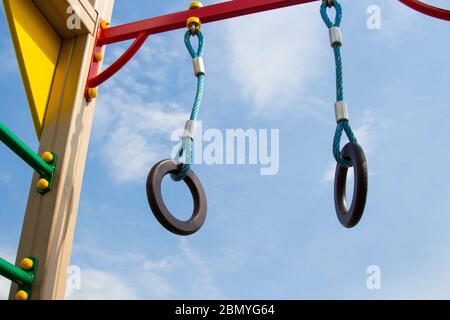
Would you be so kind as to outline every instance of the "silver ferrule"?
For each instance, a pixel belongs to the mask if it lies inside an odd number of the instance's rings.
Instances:
[[[341,120],[349,120],[348,112],[347,107],[347,103],[343,101],[339,101],[335,103],[335,109],[336,121],[338,122]]]
[[[193,120],[187,120],[185,126],[184,131],[182,137],[183,139],[188,138],[192,140],[194,140],[195,132],[197,125],[197,121]]]
[[[203,59],[203,57],[196,57],[192,59],[193,67],[195,76],[197,77],[201,74],[205,75],[205,67]]]
[[[343,45],[341,31],[339,27],[333,27],[329,29],[330,40],[331,46],[335,46],[336,45],[341,46]]]

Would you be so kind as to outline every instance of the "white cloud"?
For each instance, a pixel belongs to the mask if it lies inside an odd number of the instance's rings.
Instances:
[[[382,288],[379,292],[373,291],[365,291],[368,295],[368,299],[372,299],[376,293],[377,298],[388,299],[402,299],[415,300],[432,299],[436,300],[443,299],[448,300],[450,297],[449,285],[450,287],[450,276],[449,272],[450,258],[445,240],[442,246],[439,245],[433,248],[433,251],[427,252],[423,250],[414,251],[422,257],[415,257],[414,263],[400,262],[395,265],[389,264],[385,266],[380,263]],[[357,293],[360,288],[350,286],[341,292],[344,299],[358,299],[362,296]]]
[[[105,100],[111,101],[107,104],[99,104],[99,111],[100,124],[103,128],[99,135],[103,137],[101,140],[103,144],[100,148],[99,153],[105,160],[111,175],[115,180],[122,182],[139,180],[147,173],[152,163],[168,157],[170,153],[169,140],[171,131],[181,127],[188,116],[177,109],[170,110],[169,106],[159,103],[145,103],[138,97],[127,95],[116,96],[114,88],[111,93],[107,94]]]
[[[334,181],[335,175],[336,165],[335,161],[330,161],[330,162],[325,170],[322,178],[322,182],[327,184]]]
[[[380,31],[387,43],[397,47],[400,42],[410,41],[410,37],[404,37],[405,33],[410,33],[411,28],[413,28],[419,18],[423,18],[420,13],[418,13],[409,8],[398,1],[388,1],[384,0],[380,5],[381,11],[382,26]],[[377,30],[374,34],[378,34]]]
[[[9,290],[11,283],[10,281],[3,277],[0,277],[0,300],[8,300]]]
[[[151,163],[158,159],[159,154],[155,148],[162,149],[158,146],[152,145],[147,139],[144,134],[131,128],[120,127],[108,137],[105,145],[101,150],[101,156],[105,158],[108,163],[109,174],[118,182],[134,181],[143,177],[147,172],[150,167]]]
[[[1,276],[0,277],[0,300],[7,300],[9,296],[9,290],[11,285],[11,281]],[[0,257],[4,259],[9,262],[13,262],[15,261],[14,254],[11,250],[3,248],[0,247]]]
[[[192,270],[195,270],[195,274],[190,273],[193,278],[190,287],[192,291],[192,295],[193,299],[218,299],[222,297],[220,289],[216,286],[214,274],[208,264],[188,243],[186,239],[181,239],[180,244],[180,248],[182,253],[182,257],[186,259],[190,263]]]
[[[118,276],[110,272],[103,271],[92,269],[82,269],[82,282],[80,291],[74,290],[67,296],[67,299],[78,300],[90,300],[94,299],[111,300],[131,300],[138,299],[139,297],[136,291],[131,288]]]
[[[0,79],[6,78],[8,76],[14,72],[18,71],[17,62],[11,40],[7,38],[0,38],[0,46],[3,50],[0,50],[0,60],[1,64],[0,73]]]
[[[170,133],[175,129],[182,127],[188,116],[187,112],[182,112],[178,105],[172,102],[144,101],[146,86],[134,80],[129,74],[125,74],[117,79],[111,80],[105,93],[98,103],[93,141],[99,144],[98,155],[103,159],[102,163],[106,165],[112,178],[119,182],[135,181],[144,178],[153,163],[159,160],[166,158],[170,155]]]
[[[156,261],[146,259],[142,264],[144,266],[141,278],[146,281],[146,298],[157,299],[186,299],[187,296],[191,299],[218,299],[223,298],[220,289],[216,286],[215,276],[213,271],[206,260],[198,254],[185,238],[181,238],[179,242],[178,251],[175,255]],[[182,281],[176,281],[177,276],[185,280]]]
[[[390,285],[391,290],[387,293],[387,299],[417,299],[421,300],[426,299],[449,299],[450,295],[449,289],[450,283],[450,276],[448,270],[448,257],[444,253],[442,256],[436,255],[432,257],[416,268],[405,268],[404,272],[399,272],[396,277],[392,277],[392,285]],[[446,252],[447,248],[443,248],[442,252]]]
[[[123,273],[94,269],[96,268],[81,269],[81,275],[82,281],[81,290],[72,292],[67,298],[74,299],[185,299],[216,299],[223,298],[220,290],[216,284],[214,272],[206,261],[192,247],[185,238],[181,238],[176,253],[158,260],[152,260],[145,256],[108,254],[91,248],[76,247],[75,249],[96,257],[96,261],[101,261],[102,265],[114,265],[116,270],[127,268],[127,273]]]
[[[146,297],[153,299],[186,299],[187,296],[191,299],[218,299],[223,298],[222,294],[215,281],[215,275],[209,264],[189,243],[187,239],[181,237],[178,247],[178,252],[174,255],[162,259],[158,261],[154,261],[146,259],[142,264],[144,266],[141,278],[147,283],[146,289],[147,293]],[[177,276],[185,280],[182,281],[176,281]]]
[[[1,171],[0,174],[0,182],[3,183],[8,183],[12,181],[12,178],[10,174],[4,171]]]
[[[328,34],[326,29],[318,15],[317,5],[303,5],[250,16],[228,23],[226,31],[227,49],[230,57],[229,71],[237,89],[251,106],[255,114],[273,115],[291,108],[298,108],[299,97],[304,96],[309,84],[320,74],[325,51],[330,49],[328,45]]]

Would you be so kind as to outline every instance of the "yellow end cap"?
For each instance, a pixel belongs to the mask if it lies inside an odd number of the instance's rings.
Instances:
[[[41,156],[41,157],[44,161],[48,163],[52,161],[53,161],[54,157],[52,153],[50,152],[44,152]]]
[[[17,292],[15,298],[17,299],[15,300],[23,301],[28,300],[28,293],[22,290],[21,290]]]
[[[103,54],[101,53],[96,53],[94,56],[95,61],[97,62],[101,62],[103,59]]]
[[[34,261],[28,258],[26,258],[22,260],[20,265],[21,269],[25,270],[26,271],[27,271],[32,269],[34,264],[33,262]]]
[[[98,89],[96,88],[89,88],[88,93],[89,98],[93,99],[97,98],[98,94]]]
[[[189,6],[189,10],[195,9],[203,7],[203,4],[199,1],[195,1],[191,2]]]
[[[191,29],[191,25],[194,25],[196,30],[200,30],[201,28],[201,20],[197,17],[191,17],[187,19],[187,23],[186,25],[188,29]]]
[[[45,179],[40,179],[37,183],[37,188],[41,190],[46,190],[49,186],[49,182]]]
[[[101,23],[101,28],[104,29],[108,29],[110,26],[110,22],[106,20],[102,20]]]

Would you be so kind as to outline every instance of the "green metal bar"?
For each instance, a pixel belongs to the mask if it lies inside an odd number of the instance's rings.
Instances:
[[[30,272],[25,271],[1,258],[0,259],[0,275],[20,285],[23,285],[30,286],[33,284],[34,280],[34,274]]]
[[[0,121],[0,140],[22,159],[29,165],[38,173],[42,176],[49,179],[53,176],[54,168],[41,159],[39,156],[2,123]]]

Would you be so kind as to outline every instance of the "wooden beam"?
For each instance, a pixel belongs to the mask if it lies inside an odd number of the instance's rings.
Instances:
[[[17,256],[16,265],[24,257],[30,256],[38,257],[39,263],[31,299],[35,300],[64,299],[67,276],[67,270],[70,260],[78,207],[95,105],[95,100],[88,104],[84,97],[85,82],[88,75],[95,40],[95,36],[88,34],[82,36],[64,39],[55,75],[55,79],[50,96],[47,115],[40,142],[40,152],[51,151],[57,154],[58,158],[55,176],[55,182],[53,190],[43,196],[36,191],[37,174],[33,177]],[[96,9],[102,19],[111,19],[114,0],[96,0]],[[12,285],[9,298],[14,299],[16,292],[16,285]]]
[[[87,34],[94,34],[96,22],[98,18],[98,15],[92,4],[89,0],[32,0],[48,20],[63,39],[75,37]],[[72,15],[77,15],[80,22],[80,28],[69,28],[67,22]],[[76,8],[76,10],[67,10],[70,8]]]

